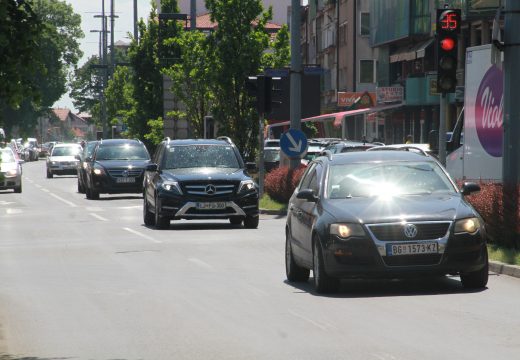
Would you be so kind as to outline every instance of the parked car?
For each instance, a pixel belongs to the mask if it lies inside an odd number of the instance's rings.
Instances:
[[[177,219],[228,219],[234,225],[244,224],[245,228],[257,228],[259,223],[258,186],[248,174],[243,160],[238,150],[229,138],[222,137],[217,139],[177,140],[165,140],[158,147],[151,164],[147,167],[144,182],[144,192],[143,215],[145,225],[161,229],[169,227],[170,221]],[[247,168],[253,169],[256,164],[250,163]]]
[[[61,143],[54,146],[49,157],[47,157],[46,164],[46,173],[47,178],[53,178],[54,175],[75,175],[77,171],[76,169],[78,161],[75,156],[80,153],[82,149],[79,145],[71,143]]]
[[[45,157],[49,156],[51,152],[54,145],[59,142],[53,141],[49,141],[51,142],[46,142],[41,145],[40,151],[40,155],[41,157]]]
[[[144,144],[140,140],[126,139],[109,139],[107,140],[100,140],[96,145],[91,156],[86,157],[84,161],[87,163],[85,183],[85,192],[88,199],[94,200],[99,198],[100,193],[116,194],[125,193],[137,193],[141,194],[143,191],[143,183],[144,169],[150,162],[150,156]]]
[[[76,156],[77,161],[78,159],[77,168],[77,179],[78,177],[77,191],[80,193],[85,193],[87,178],[87,173],[89,166],[89,161],[86,160],[91,159],[93,152],[95,148],[99,141],[90,141],[85,143],[81,153]]]
[[[265,148],[264,149],[264,164],[265,172],[268,172],[274,169],[279,167],[280,163],[280,147],[267,147]]]
[[[39,159],[40,149],[38,142],[36,138],[28,138],[26,142],[24,143],[24,147],[29,153],[29,157],[28,161],[36,161]]]
[[[9,146],[4,148],[0,148],[0,190],[13,189],[15,193],[22,193],[22,170],[21,165],[23,162],[23,160],[17,160],[15,155],[13,151]]]
[[[487,238],[483,220],[464,197],[481,189],[476,183],[465,183],[460,190],[437,160],[423,152],[399,151],[378,151],[353,152],[319,157],[311,163],[290,200],[286,226],[286,274],[289,282],[308,281],[310,268],[313,272],[315,290],[320,293],[338,290],[340,278],[394,278],[459,274],[463,286],[467,288],[484,288],[488,280],[488,257],[486,244]]]

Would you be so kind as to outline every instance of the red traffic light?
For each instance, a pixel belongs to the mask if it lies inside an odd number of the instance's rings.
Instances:
[[[446,37],[448,38],[441,39],[440,42],[440,47],[445,51],[450,51],[454,49],[456,45],[456,43],[454,39],[452,38]]]

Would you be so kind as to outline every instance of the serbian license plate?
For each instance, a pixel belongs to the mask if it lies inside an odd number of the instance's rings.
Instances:
[[[135,178],[133,177],[118,177],[120,178],[116,178],[116,182],[119,183],[135,183]]]
[[[197,209],[202,210],[216,210],[225,209],[226,207],[226,202],[198,202],[196,205]]]
[[[391,244],[387,244],[387,256],[411,255],[426,254],[434,254],[438,253],[438,244],[435,242],[424,242],[422,243],[409,243]]]

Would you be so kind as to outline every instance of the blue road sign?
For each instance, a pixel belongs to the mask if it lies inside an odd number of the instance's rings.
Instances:
[[[305,134],[300,130],[290,129],[282,135],[280,139],[280,147],[283,152],[290,158],[302,158],[307,151],[308,147],[308,142]]]

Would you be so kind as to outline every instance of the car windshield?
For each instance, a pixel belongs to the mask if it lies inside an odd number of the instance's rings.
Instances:
[[[331,166],[328,178],[327,192],[330,199],[340,198],[384,196],[416,195],[429,194],[435,192],[452,192],[456,191],[449,179],[435,162],[414,162],[402,161],[400,162],[386,162],[342,164]]]
[[[96,160],[149,160],[149,155],[144,145],[121,144],[113,145],[108,145],[104,144],[99,147],[96,154]]]
[[[165,152],[164,167],[166,169],[195,168],[210,167],[225,168],[240,168],[239,162],[232,147],[231,146],[217,145],[181,145],[171,147]]]
[[[0,153],[1,156],[0,157],[1,161],[6,163],[9,162],[14,162],[15,160],[12,151],[8,150],[2,150]]]
[[[61,147],[54,147],[52,151],[52,156],[74,156],[80,153],[81,149],[79,146],[65,146]]]
[[[264,157],[265,161],[269,161],[270,162],[275,161],[279,161],[280,159],[280,150],[264,150]]]

